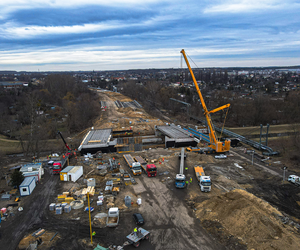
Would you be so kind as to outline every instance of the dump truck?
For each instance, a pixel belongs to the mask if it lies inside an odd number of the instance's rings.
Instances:
[[[203,168],[204,167],[196,166],[194,169],[198,183],[202,192],[210,192],[211,190],[211,181],[210,176],[205,176],[205,174]]]
[[[155,177],[157,174],[157,169],[155,164],[147,164],[147,163],[142,157],[138,156],[134,157],[134,159],[141,164],[141,167],[143,171],[144,172],[146,173],[148,177]]]
[[[181,151],[180,156],[179,154],[180,160],[180,165],[179,174],[176,174],[175,181],[175,187],[178,188],[185,188],[186,184],[186,178],[184,174],[183,175],[184,163],[185,156],[184,152],[184,148],[182,148]]]
[[[119,221],[119,211],[118,207],[111,207],[113,208],[109,208],[109,209],[107,217],[106,226],[109,227],[116,227],[118,225]]]
[[[131,170],[132,170],[134,176],[135,175],[141,175],[142,171],[141,169],[141,165],[140,163],[135,161],[133,157],[129,154],[126,154],[122,156],[124,157],[124,158]]]
[[[67,166],[68,158],[69,160],[69,155],[65,154],[67,155],[62,155],[59,160],[54,162],[52,166],[53,168],[53,174],[60,174],[61,170],[65,168]]]

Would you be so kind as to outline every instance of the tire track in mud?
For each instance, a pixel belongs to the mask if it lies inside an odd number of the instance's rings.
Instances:
[[[36,186],[31,195],[25,198],[25,202],[22,206],[24,210],[21,212],[17,212],[14,218],[9,218],[1,227],[6,229],[2,230],[2,238],[0,242],[1,246],[8,250],[15,250],[17,247],[20,241],[28,231],[34,228],[37,228],[42,222],[45,218],[44,214],[48,207],[51,195],[53,197],[55,188],[58,182],[57,176],[50,175],[47,169],[40,183]]]

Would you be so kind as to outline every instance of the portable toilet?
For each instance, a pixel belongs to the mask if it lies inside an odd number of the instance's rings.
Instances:
[[[72,168],[73,170],[74,166],[69,166],[67,167],[60,172],[60,180],[63,181],[68,181],[68,173]]]
[[[21,196],[25,196],[30,195],[36,186],[36,184],[35,177],[26,177],[19,187],[20,195]]]

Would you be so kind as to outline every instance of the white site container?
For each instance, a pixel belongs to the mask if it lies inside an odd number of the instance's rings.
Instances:
[[[31,172],[23,172],[23,176],[26,178],[27,177],[35,177],[35,181],[38,182],[40,181],[40,176],[38,171],[33,171]]]
[[[36,182],[40,181],[42,177],[44,174],[44,170],[41,163],[28,163],[30,164],[26,164],[21,167],[20,172],[22,172],[25,177],[35,176],[36,180]]]
[[[76,182],[83,174],[83,166],[75,166],[67,173],[68,177],[68,181],[71,181]]]
[[[26,177],[19,187],[20,195],[21,196],[25,196],[30,195],[36,186],[36,184],[35,177]]]
[[[140,205],[142,204],[142,199],[140,198],[137,199],[137,204]]]
[[[87,187],[90,186],[95,187],[96,185],[96,183],[95,178],[89,178],[87,181]]]

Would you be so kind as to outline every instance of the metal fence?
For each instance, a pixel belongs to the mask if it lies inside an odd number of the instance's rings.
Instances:
[[[277,155],[280,153],[276,151],[273,151],[273,149],[265,145],[261,145],[263,144],[250,140],[245,137],[230,131],[224,128],[222,132],[222,128],[214,126],[214,128],[217,132],[225,134],[230,137],[235,138],[237,138],[242,142],[255,148],[259,150],[266,151],[262,153],[265,155]],[[192,118],[202,123],[207,125],[207,123],[205,119],[201,119],[197,117],[193,116],[189,116]]]

